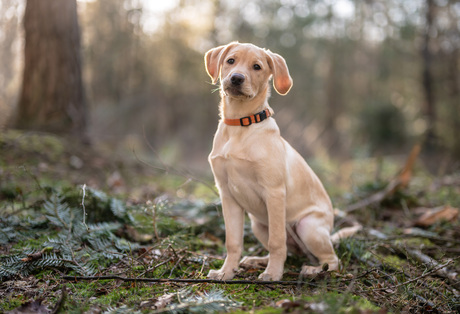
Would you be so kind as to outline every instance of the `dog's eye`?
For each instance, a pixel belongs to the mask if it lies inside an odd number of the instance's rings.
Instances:
[[[227,60],[227,63],[230,64],[234,64],[235,60],[236,59],[231,58]]]
[[[261,68],[259,64],[254,64],[253,68],[255,69],[253,70],[261,70]]]

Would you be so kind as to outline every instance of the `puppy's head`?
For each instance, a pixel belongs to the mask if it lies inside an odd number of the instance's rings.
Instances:
[[[214,48],[208,51],[205,56],[205,64],[208,74],[212,79],[214,84],[220,79],[222,91],[229,97],[240,99],[250,99],[254,98],[262,92],[267,90],[269,80],[273,75],[273,84],[275,89],[279,94],[283,95],[287,94],[292,86],[292,81],[284,58],[279,55],[251,44],[242,44],[234,42],[227,45]]]

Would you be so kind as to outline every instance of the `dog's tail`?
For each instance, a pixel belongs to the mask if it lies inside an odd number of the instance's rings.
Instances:
[[[331,240],[333,244],[338,243],[341,239],[348,238],[352,236],[362,229],[363,227],[356,219],[349,217],[347,217],[347,213],[337,208],[334,208],[334,216],[337,218],[346,219],[351,225],[350,227],[346,227],[339,230],[333,234],[331,236]]]
[[[362,225],[355,223],[354,225],[350,227],[346,227],[342,229],[338,230],[338,231],[331,235],[331,239],[332,243],[337,243],[342,239],[347,238],[352,236],[356,233],[362,229]]]

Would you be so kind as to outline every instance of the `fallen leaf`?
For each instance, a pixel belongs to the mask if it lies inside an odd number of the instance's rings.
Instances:
[[[418,226],[428,227],[439,221],[453,221],[457,219],[459,215],[459,208],[454,208],[448,205],[443,206],[431,209],[426,209],[423,215],[416,220],[414,224]]]
[[[302,305],[298,302],[289,300],[290,299],[282,299],[284,300],[280,300],[275,303],[276,306],[282,308],[286,311],[290,310],[294,308],[300,307]]]
[[[37,252],[30,254],[26,257],[21,259],[21,261],[25,262],[29,262],[43,258],[42,257],[43,253],[44,252],[41,251]]]
[[[291,300],[287,299],[283,299],[278,301],[274,304],[278,307],[282,307],[281,306],[286,303],[292,302]]]
[[[406,162],[401,172],[398,177],[400,183],[398,188],[403,188],[407,187],[412,177],[412,173],[415,162],[421,150],[421,144],[419,143],[415,145],[414,145]]]

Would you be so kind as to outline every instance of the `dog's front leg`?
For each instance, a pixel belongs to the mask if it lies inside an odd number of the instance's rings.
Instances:
[[[267,194],[266,199],[266,203],[268,215],[268,243],[269,259],[268,264],[264,272],[258,278],[262,280],[279,280],[282,278],[284,270],[284,264],[287,256],[286,233],[285,220],[286,222],[286,197],[284,188],[270,190]]]
[[[226,242],[227,256],[223,265],[220,270],[211,270],[208,274],[208,278],[223,280],[229,280],[233,278],[235,274],[235,271],[238,267],[243,247],[244,223],[244,211],[235,201],[231,196],[224,192],[221,192],[223,215],[225,224]]]

